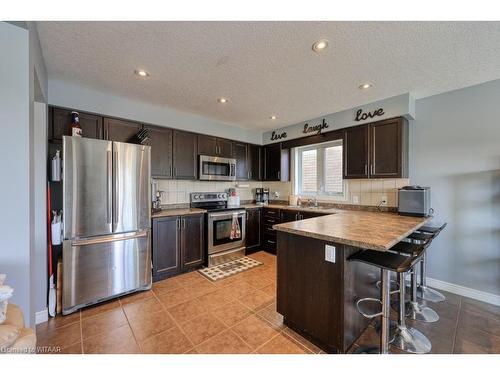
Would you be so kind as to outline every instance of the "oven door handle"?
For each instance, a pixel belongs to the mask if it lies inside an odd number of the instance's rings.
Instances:
[[[231,218],[233,217],[233,213],[210,213],[209,216],[211,218],[219,218],[224,217]],[[245,211],[236,211],[236,213],[239,217],[239,215],[244,215],[245,213]]]

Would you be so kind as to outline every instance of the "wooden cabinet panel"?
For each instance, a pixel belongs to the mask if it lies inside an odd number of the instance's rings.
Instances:
[[[335,263],[325,261],[325,244],[331,244],[315,239],[278,232],[277,279],[277,311],[284,316],[286,324],[293,328],[300,329],[323,344],[322,348],[330,353],[343,352],[342,338],[343,334],[342,329],[343,320],[342,309],[344,305],[343,296],[342,271],[344,262],[340,260],[344,250],[344,245],[335,244],[337,251],[337,259]]]
[[[198,155],[218,156],[221,157],[232,158],[234,154],[233,151],[233,143],[232,141],[212,136],[199,134],[198,137]]]
[[[71,135],[71,110],[58,108],[52,108],[49,112],[49,139],[56,140],[62,140],[62,135]],[[88,138],[99,139],[103,139],[103,122],[101,116],[90,114],[83,112],[79,112],[80,124],[82,128],[82,136]]]
[[[197,177],[197,134],[177,130],[173,130],[173,178],[180,179],[195,180]]]
[[[299,217],[300,212],[299,211],[285,210],[281,210],[281,221],[282,223],[291,222],[295,221],[300,220],[300,215]]]
[[[200,266],[204,263],[204,215],[187,215],[182,217],[181,218],[181,248],[182,266],[183,270],[187,270],[193,267]]]
[[[264,161],[264,181],[289,181],[289,170],[290,166],[289,162],[290,154],[290,149],[282,149],[280,143],[268,145],[263,147]]]
[[[134,122],[105,117],[103,122],[104,124],[104,139],[112,141],[121,142],[127,142],[142,128],[142,124]]]
[[[256,145],[248,145],[248,153],[247,166],[249,173],[250,180],[258,181],[262,180],[261,155],[261,147]]]
[[[151,146],[151,176],[158,178],[172,178],[172,130],[148,126],[147,128],[150,134],[150,140],[148,144]]]
[[[254,251],[259,250],[261,243],[261,209],[259,208],[246,209],[246,253],[248,254]]]
[[[270,145],[264,147],[264,181],[280,181],[281,157],[281,147],[279,143]]]
[[[236,160],[236,180],[248,180],[250,176],[248,168],[248,144],[242,143],[234,142],[234,156]]]
[[[369,178],[369,125],[362,125],[344,129],[344,141],[343,145],[344,149],[344,178]]]
[[[153,282],[179,273],[181,269],[180,248],[180,220],[178,216],[173,217],[166,217],[153,219],[153,227],[152,232],[153,244],[152,248],[153,270]]]
[[[390,119],[392,120],[383,121],[371,124],[370,135],[370,177],[377,178],[396,178],[404,176],[403,166],[405,159],[405,155],[403,155],[405,148],[404,140],[405,126],[403,119]]]
[[[202,155],[215,156],[217,155],[217,138],[211,136],[198,134],[198,144],[197,149],[198,151],[198,155]]]
[[[217,142],[218,152],[217,156],[228,158],[232,158],[234,157],[233,146],[233,142],[229,140],[225,139],[217,138]]]

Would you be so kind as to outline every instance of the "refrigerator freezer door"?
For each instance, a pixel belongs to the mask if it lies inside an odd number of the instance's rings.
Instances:
[[[150,156],[150,146],[146,146],[116,142],[113,142],[113,166],[114,184],[113,189],[114,195],[113,229],[114,233],[120,233],[150,228],[151,224],[150,213],[151,215],[151,205]]]
[[[63,309],[63,314],[68,314],[80,308],[132,291],[150,289],[151,283],[150,230],[76,240],[66,240],[63,244],[63,295],[62,299]]]
[[[64,136],[63,141],[63,205],[64,239],[112,234],[112,142],[99,140]]]

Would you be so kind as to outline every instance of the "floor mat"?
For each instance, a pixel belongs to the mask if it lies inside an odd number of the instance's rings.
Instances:
[[[220,280],[247,270],[263,264],[260,262],[248,257],[244,257],[229,262],[214,266],[198,270],[198,272],[212,281]]]

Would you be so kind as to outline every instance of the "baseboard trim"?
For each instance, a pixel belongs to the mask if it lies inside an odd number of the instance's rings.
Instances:
[[[36,312],[35,315],[35,324],[37,325],[44,322],[48,321],[48,309],[44,309],[44,310]]]
[[[428,287],[430,287],[443,290],[452,293],[495,305],[500,307],[500,295],[496,295],[491,293],[481,291],[458,285],[435,279],[430,278],[426,277]]]

